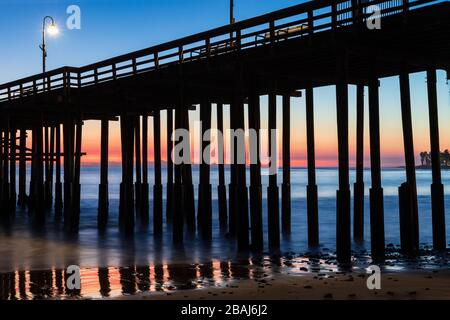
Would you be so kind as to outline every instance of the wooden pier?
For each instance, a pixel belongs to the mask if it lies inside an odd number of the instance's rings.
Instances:
[[[77,233],[80,220],[80,178],[83,122],[89,120],[101,121],[100,152],[100,179],[98,203],[98,228],[103,231],[109,223],[108,177],[109,121],[120,121],[122,164],[120,192],[119,224],[124,233],[133,234],[137,224],[146,227],[152,221],[152,231],[156,238],[164,234],[163,221],[170,225],[174,244],[197,236],[204,241],[212,241],[212,219],[218,219],[221,232],[236,240],[238,250],[263,250],[266,237],[271,250],[275,252],[280,248],[281,237],[288,239],[291,232],[290,130],[292,93],[304,90],[306,103],[308,176],[307,187],[307,207],[308,243],[313,248],[320,244],[318,201],[318,187],[316,177],[314,111],[314,88],[335,85],[336,95],[339,171],[339,188],[336,193],[336,244],[338,260],[343,263],[351,262],[352,229],[354,240],[364,240],[364,94],[368,91],[371,165],[370,211],[371,251],[374,259],[383,260],[385,252],[383,194],[380,159],[379,80],[384,77],[399,76],[406,171],[406,182],[399,186],[401,243],[404,253],[415,256],[419,248],[419,228],[409,74],[417,72],[427,72],[431,146],[433,158],[432,211],[434,249],[446,249],[444,195],[439,162],[439,137],[436,84],[436,70],[450,71],[450,3],[446,1],[406,0],[375,1],[341,0],[316,0],[82,67],[66,67],[0,85],[1,134],[0,213],[3,222],[7,224],[18,206],[27,208],[37,222],[43,223],[49,210],[54,207],[55,219],[63,219],[66,232]],[[198,195],[194,191],[191,162],[172,162],[173,141],[167,141],[167,201],[164,207],[161,159],[161,128],[166,126],[168,138],[177,129],[189,129],[189,110],[199,105],[203,133],[212,127],[212,109],[216,108],[218,130],[224,131],[224,105],[230,106],[232,129],[252,128],[258,133],[261,127],[260,96],[269,96],[269,129],[277,129],[277,96],[283,96],[282,167],[281,191],[277,175],[270,176],[267,190],[262,189],[260,159],[250,165],[250,180],[248,185],[245,164],[234,162],[230,165],[230,185],[225,185],[225,164],[218,164],[219,184],[217,189],[212,188],[210,165],[201,164]],[[357,174],[352,201],[349,173],[349,99],[355,99],[357,107]],[[378,30],[370,30],[366,24],[373,14],[366,9],[371,5],[379,5],[382,27]],[[154,178],[148,175],[148,134],[154,138]],[[263,233],[263,195],[267,191],[268,233]],[[218,212],[212,212],[212,194],[218,192]],[[149,218],[149,193],[153,191],[153,220]],[[349,97],[349,85],[357,85],[357,97]],[[277,149],[269,137],[269,151],[273,154]],[[162,113],[167,113],[167,123],[161,124]],[[153,132],[149,132],[148,119],[153,121]],[[26,172],[27,162],[32,170],[29,176]],[[31,148],[27,147],[27,138],[31,139]],[[354,222],[351,227],[352,202]]]

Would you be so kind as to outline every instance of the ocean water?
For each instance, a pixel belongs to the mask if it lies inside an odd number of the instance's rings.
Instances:
[[[269,177],[263,176],[263,211],[267,261],[254,256],[238,254],[234,242],[220,235],[218,223],[217,194],[218,173],[216,168],[211,169],[211,182],[213,186],[213,240],[209,243],[202,243],[196,239],[186,240],[183,246],[173,247],[170,228],[165,224],[163,239],[157,241],[153,238],[152,229],[144,230],[137,224],[134,237],[125,237],[119,232],[118,224],[119,186],[121,178],[121,168],[113,165],[109,172],[110,214],[108,229],[103,234],[97,231],[97,209],[99,174],[99,167],[82,167],[82,191],[80,229],[79,235],[69,237],[63,231],[62,224],[54,219],[54,212],[48,212],[45,227],[36,229],[26,210],[18,210],[12,225],[0,227],[0,268],[2,299],[55,297],[86,296],[100,297],[133,294],[139,290],[139,282],[148,291],[163,291],[169,288],[200,288],[209,286],[203,282],[208,280],[211,285],[224,284],[239,277],[242,270],[246,278],[251,277],[253,267],[260,267],[263,274],[272,272],[281,263],[273,263],[268,255],[267,242],[267,208],[266,188]],[[317,169],[320,240],[321,251],[332,253],[335,248],[336,223],[336,204],[335,196],[338,183],[338,173],[336,169]],[[281,253],[301,256],[309,250],[307,243],[306,197],[307,169],[293,168],[292,173],[292,236],[288,239],[282,239]],[[399,227],[398,188],[405,179],[404,169],[385,169],[382,173],[384,193],[386,245],[400,243]],[[431,180],[431,170],[417,170],[420,235],[421,245],[432,245],[431,204],[430,188]],[[82,267],[82,280],[84,291],[80,293],[67,291],[61,283],[64,269],[71,264]],[[365,170],[364,175],[366,185],[365,210],[365,242],[352,244],[355,252],[363,252],[370,249],[369,200],[370,170]],[[450,188],[445,189],[445,201],[448,236],[450,233]],[[198,167],[193,167],[193,177],[196,195],[199,174]],[[450,186],[450,171],[442,171],[444,186]],[[152,192],[150,192],[150,227],[152,223]],[[355,181],[355,172],[351,171],[351,181]],[[149,173],[151,185],[153,174],[151,169]],[[163,169],[163,185],[167,172]],[[25,288],[20,289],[21,282]],[[129,286],[130,280],[134,286]]]
[[[213,186],[213,240],[208,245],[195,240],[187,240],[184,246],[176,248],[172,245],[170,227],[165,225],[163,240],[155,242],[151,229],[143,230],[137,224],[135,236],[131,238],[124,238],[119,231],[118,222],[119,188],[121,177],[120,167],[111,166],[109,176],[110,206],[109,226],[105,233],[98,233],[97,228],[97,208],[99,173],[99,167],[83,167],[81,177],[82,191],[80,229],[78,237],[69,237],[64,233],[60,222],[56,222],[52,212],[48,213],[47,221],[45,227],[38,230],[35,229],[27,212],[19,210],[12,225],[7,228],[3,226],[0,232],[0,271],[23,269],[62,267],[70,263],[86,267],[102,266],[106,267],[132,264],[146,264],[157,259],[175,263],[198,262],[211,258],[235,257],[236,249],[234,242],[220,235],[218,223],[217,192],[218,174],[214,167],[211,172],[211,182]],[[336,227],[335,196],[338,183],[338,173],[336,169],[317,169],[320,243],[322,249],[331,250],[335,248]],[[282,239],[282,252],[304,253],[308,251],[307,240],[306,193],[307,171],[303,169],[292,169],[292,234],[290,239]],[[398,188],[405,179],[405,172],[401,169],[385,169],[382,173],[384,192],[386,244],[400,244],[399,226]],[[431,172],[427,170],[417,170],[417,177],[421,244],[428,245],[432,243],[431,204],[430,188],[431,180]],[[368,194],[370,183],[370,170],[365,170],[366,189],[365,206],[365,243],[354,243],[354,250],[370,249],[369,203]],[[447,235],[450,235],[450,188],[446,188]],[[263,193],[265,239],[267,243],[267,230],[266,189],[263,185]],[[193,167],[194,190],[197,194],[198,174],[198,167]],[[445,186],[450,185],[450,171],[443,171],[443,182]],[[150,199],[150,227],[152,223],[152,199]],[[263,184],[267,185],[268,177],[263,175]],[[355,180],[355,172],[351,170],[351,181]],[[166,173],[163,169],[164,185]],[[153,178],[153,173],[150,169],[149,175]]]

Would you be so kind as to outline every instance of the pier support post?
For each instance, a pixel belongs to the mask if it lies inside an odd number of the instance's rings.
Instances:
[[[73,207],[74,205],[72,195],[73,197],[73,193],[74,153],[74,133],[75,129],[74,121],[72,117],[74,115],[67,114],[63,125],[64,157],[64,207],[63,205],[64,213],[64,225],[66,230],[70,230],[73,213]]]
[[[44,179],[45,177],[44,186],[44,197],[45,207],[47,210],[50,209],[51,205],[51,199],[49,199],[50,189],[50,179],[49,174],[50,176],[49,161],[49,129],[48,125],[43,127],[44,133],[44,157],[43,162],[44,160]]]
[[[337,260],[341,263],[348,264],[351,260],[351,242],[350,201],[349,170],[349,151],[348,128],[348,91],[347,68],[347,55],[343,54],[342,60],[338,64],[338,77],[336,87],[337,125],[338,132],[339,174],[339,190],[337,191],[336,242]]]
[[[183,243],[184,237],[184,226],[185,216],[184,212],[185,208],[184,206],[185,202],[184,195],[184,187],[182,181],[182,167],[183,165],[179,163],[180,159],[179,158],[180,155],[175,152],[174,155],[175,159],[175,172],[174,195],[174,199],[176,199],[178,205],[174,205],[173,218],[173,241],[175,244],[179,244]],[[182,129],[183,125],[182,115],[183,101],[182,95],[181,93],[180,101],[175,112],[175,130]]]
[[[400,75],[401,105],[402,114],[403,134],[405,158],[406,170],[406,182],[399,188],[400,198],[400,218],[402,245],[402,251],[408,255],[413,255],[417,254],[419,247],[418,205],[417,202],[417,193],[415,167],[415,162],[411,113],[411,103],[410,92],[409,75],[407,71],[403,70]]]
[[[135,188],[135,208],[136,218],[140,218],[141,200],[142,173],[141,158],[141,117],[136,115],[134,128],[135,140],[135,174],[136,178],[135,185],[134,190]]]
[[[9,204],[10,202],[9,208],[12,213],[15,213],[16,209],[16,200],[17,196],[16,191],[16,150],[17,152],[16,143],[16,136],[17,132],[15,127],[13,125],[11,128],[10,136],[11,134],[10,151],[10,177]]]
[[[245,137],[242,135],[242,142],[243,148],[238,148],[239,154],[236,154],[235,158],[237,158],[236,175],[237,181],[236,192],[237,226],[236,230],[237,234],[237,245],[239,251],[243,251],[248,250],[250,245],[249,232],[249,222],[248,199],[248,192],[246,180],[246,168],[245,145]],[[244,136],[245,132],[245,120],[244,99],[241,92],[242,86],[238,86],[235,91],[234,100],[236,123],[237,128]],[[239,83],[242,83],[241,78]]]
[[[237,171],[238,147],[237,145],[238,141],[232,133],[230,140],[232,150],[232,154],[230,166],[230,180],[228,193],[229,193],[228,205],[229,209],[228,224],[228,235],[232,238],[236,237],[237,225],[237,185]],[[229,109],[230,121],[230,130],[235,133],[237,129],[235,114],[236,116],[236,107],[234,102],[232,102]]]
[[[122,150],[122,177],[119,216],[119,221],[122,231],[127,235],[131,235],[134,231],[135,216],[134,211],[133,168],[133,158],[134,154],[133,150],[134,144],[134,120],[133,116],[127,115],[122,115],[120,120],[121,124]]]
[[[210,132],[211,126],[211,104],[206,97],[202,102],[200,106],[201,138],[201,148],[200,181],[198,192],[198,206],[197,225],[201,240],[210,241],[212,238],[212,193],[210,181],[210,153],[205,154],[205,151],[210,151],[209,147],[211,138]]]
[[[154,171],[155,177],[153,197],[153,212],[154,234],[156,236],[161,236],[162,234],[163,219],[162,196],[162,188],[161,165],[161,135],[160,114],[160,110],[154,110],[153,114],[154,130]]]
[[[30,169],[29,194],[27,201],[27,204],[29,213],[32,213],[34,209],[35,203],[34,185],[36,178],[36,134],[35,129],[36,128],[32,127],[31,132],[31,149],[30,154],[31,162]]]
[[[432,205],[433,244],[434,249],[441,251],[446,249],[446,235],[444,194],[444,190],[442,182],[441,173],[440,149],[439,132],[438,112],[436,80],[436,69],[429,69],[427,72],[427,82],[428,92],[429,112],[430,134],[431,149],[432,171],[432,183],[431,187]]]
[[[0,214],[2,218],[7,218],[9,213],[9,195],[10,191],[9,180],[9,138],[10,140],[9,133],[10,123],[9,116],[6,116],[4,121],[3,136],[3,154],[2,181],[2,185],[0,198]]]
[[[277,151],[277,138],[275,131],[277,128],[277,98],[275,88],[272,88],[269,94],[269,101],[268,105],[269,111],[269,138],[270,169],[273,171],[269,173],[269,185],[267,190],[268,212],[269,247],[272,249],[278,249],[280,245],[280,228],[279,205],[279,190],[277,180],[277,173],[278,165],[277,161],[278,156]]]
[[[19,147],[20,145],[19,154],[19,182],[18,205],[23,208],[27,203],[26,184],[26,138],[27,134],[25,129],[21,129],[20,134]]]
[[[356,136],[356,182],[354,185],[354,207],[353,236],[356,241],[362,241],[364,238],[364,166],[364,85],[357,85],[356,111],[357,113]]]
[[[48,194],[50,193],[49,176],[49,162],[48,155],[50,151],[48,129],[47,125],[42,128],[44,131],[44,160],[43,158],[44,164],[44,195],[45,209],[49,209],[48,203],[49,205]]]
[[[192,179],[192,173],[191,156],[190,152],[191,148],[190,140],[188,140],[186,146],[188,146],[188,155],[183,155],[188,161],[182,165],[182,169],[184,193],[185,215],[187,227],[188,235],[190,238],[195,237],[196,231],[195,197],[194,190]],[[188,107],[184,106],[181,116],[182,124],[184,129],[190,132],[189,113]]]
[[[1,217],[1,212],[3,212],[3,206],[4,208],[3,201],[4,201],[3,196],[3,172],[4,174],[3,165],[4,158],[3,155],[4,148],[3,143],[3,132],[2,123],[0,123],[0,211],[1,209],[0,214]]]
[[[81,168],[82,146],[82,132],[83,122],[81,116],[78,116],[76,120],[76,129],[75,150],[74,169],[73,192],[73,208],[70,231],[73,233],[77,233],[79,229],[80,216],[81,186],[80,180],[81,176]]]
[[[142,176],[143,180],[141,188],[141,198],[140,219],[141,224],[144,228],[148,227],[149,221],[149,194],[148,171],[148,115],[144,114],[142,118]]]
[[[59,122],[56,127],[56,132],[55,134],[56,138],[55,145],[56,149],[55,154],[55,215],[58,219],[61,217],[63,208],[63,198],[61,178],[61,127]]]
[[[36,149],[36,138],[35,129],[34,126],[31,130],[31,140],[30,161],[31,162],[30,169],[30,181],[28,187],[28,196],[27,200],[28,212],[32,212],[34,208],[35,198],[36,198],[34,192],[34,180],[36,180],[36,157],[35,153]]]
[[[250,198],[251,244],[252,249],[256,251],[261,251],[264,246],[263,226],[262,207],[262,192],[261,173],[260,150],[260,110],[260,97],[257,90],[253,84],[250,89],[249,98],[248,111],[250,135],[250,157],[251,161],[250,168]],[[251,134],[253,130],[254,135]]]
[[[173,220],[174,200],[173,191],[174,185],[174,169],[172,156],[173,146],[172,136],[173,132],[173,109],[167,109],[167,188],[166,193],[167,191],[166,200],[166,220],[167,224],[171,224]]]
[[[108,172],[108,161],[109,139],[109,121],[106,119],[101,119],[101,143],[100,166],[100,176],[98,208],[98,229],[103,230],[107,227],[109,212]]]
[[[307,152],[308,174],[307,197],[307,213],[308,235],[308,245],[311,247],[315,247],[319,245],[319,234],[318,211],[318,194],[316,182],[315,146],[314,112],[314,91],[311,83],[309,83],[306,88],[305,92],[306,100],[306,115],[307,137]]]
[[[54,178],[55,158],[55,127],[52,125],[50,128],[50,150],[49,155],[50,159],[49,166],[49,181],[50,179],[49,188],[50,192],[49,193],[49,202],[48,206],[50,210],[51,209],[53,205]]]
[[[291,233],[291,175],[290,146],[290,118],[291,98],[289,94],[285,94],[283,97],[283,173],[282,196],[282,231],[285,236],[289,236]]]
[[[376,78],[371,78],[369,84],[369,111],[370,135],[371,176],[370,203],[371,248],[371,253],[373,261],[383,261],[385,257],[385,242],[384,213],[383,190],[381,180],[380,147],[380,132],[379,109],[379,80]]]
[[[44,145],[43,136],[43,126],[42,115],[41,120],[36,126],[35,132],[36,134],[36,147],[35,151],[36,157],[36,176],[34,188],[35,202],[35,215],[37,222],[42,223],[45,219],[44,184],[44,166],[43,143]]]
[[[224,142],[223,119],[223,103],[217,103],[216,111],[217,113],[217,127],[219,136],[217,145],[218,149],[218,176],[219,180],[218,189],[218,198],[219,220],[219,225],[221,234],[225,234],[228,229],[228,222],[227,199],[227,195],[225,181],[224,149]]]

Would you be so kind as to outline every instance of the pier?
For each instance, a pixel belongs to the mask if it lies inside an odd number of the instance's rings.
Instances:
[[[100,182],[98,190],[98,229],[105,230],[109,222],[108,176],[109,124],[114,121],[120,122],[122,165],[122,180],[120,186],[119,226],[122,232],[131,236],[138,225],[149,228],[156,238],[164,234],[163,220],[169,225],[173,242],[180,245],[187,238],[198,238],[205,242],[212,241],[212,219],[218,219],[222,234],[234,239],[240,251],[262,251],[266,240],[272,253],[279,250],[281,239],[288,239],[291,232],[291,158],[290,147],[291,97],[304,93],[306,104],[308,180],[307,185],[307,225],[309,246],[318,247],[320,241],[315,149],[314,88],[336,86],[339,186],[336,192],[336,245],[338,262],[351,262],[352,230],[355,242],[368,237],[364,233],[364,94],[368,93],[369,110],[371,179],[370,194],[370,233],[371,253],[373,260],[383,260],[385,256],[384,216],[380,153],[379,83],[382,78],[398,76],[400,85],[402,128],[407,180],[399,187],[401,244],[403,253],[413,256],[419,252],[419,224],[409,75],[426,71],[429,109],[433,180],[431,185],[432,203],[433,245],[436,250],[446,250],[444,191],[441,177],[436,70],[450,71],[450,2],[423,0],[315,0],[82,67],[64,67],[0,85],[0,164],[0,214],[2,223],[8,223],[18,207],[26,208],[37,223],[44,223],[49,210],[54,208],[55,218],[61,220],[67,233],[77,233],[80,222],[80,180],[83,152],[82,137],[84,121],[101,121],[100,152]],[[168,138],[177,129],[189,129],[189,110],[199,105],[203,134],[211,128],[214,109],[219,132],[225,130],[224,106],[230,106],[230,129],[243,130],[247,127],[259,132],[261,127],[260,99],[268,95],[269,114],[268,129],[277,129],[277,97],[282,97],[282,175],[270,175],[268,189],[262,188],[260,159],[250,166],[249,182],[246,175],[247,165],[233,161],[230,165],[230,185],[226,185],[224,162],[218,164],[219,184],[216,190],[211,184],[211,164],[201,163],[197,195],[194,187],[191,161],[180,163],[172,161],[173,141],[167,141],[167,166],[166,205],[163,196],[161,127],[167,128]],[[357,107],[357,143],[356,182],[349,181],[349,99],[355,99]],[[368,9],[372,4],[380,7],[381,29],[372,30],[366,25],[373,15]],[[149,176],[149,134],[153,139],[153,177]],[[268,233],[263,233],[263,206],[268,208]],[[212,194],[218,195],[218,213],[212,210]],[[267,149],[273,154],[277,149],[269,137]],[[357,86],[356,97],[349,96],[349,85]],[[153,213],[149,212],[149,194],[153,192]],[[149,131],[148,120],[153,121],[153,132]],[[162,123],[161,113],[167,114],[166,123]],[[261,147],[259,139],[256,148],[258,156]],[[267,193],[267,203],[263,203],[263,193]],[[32,142],[29,149],[26,143],[29,137]],[[27,163],[32,170],[28,176]],[[224,157],[221,149],[219,160]]]

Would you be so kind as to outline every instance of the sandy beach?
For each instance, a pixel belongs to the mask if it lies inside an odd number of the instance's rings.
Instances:
[[[211,287],[193,290],[178,290],[163,292],[141,293],[131,296],[119,297],[120,300],[210,300],[450,300],[450,270],[440,271],[434,270],[432,271],[402,272],[384,273],[381,278],[381,290],[368,290],[367,285],[367,280],[370,275],[361,272],[296,275],[290,274],[275,274],[270,276],[244,280],[237,280],[223,287]]]

